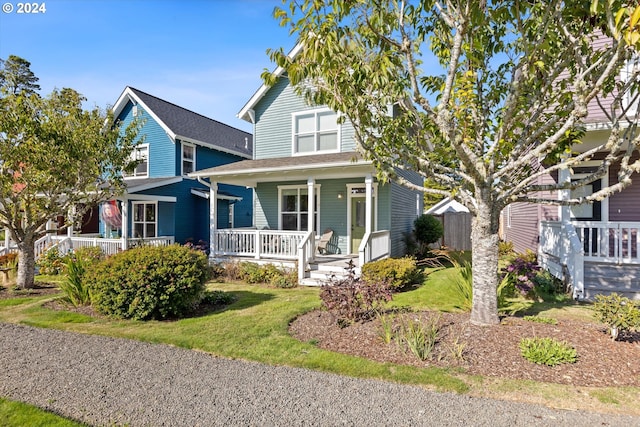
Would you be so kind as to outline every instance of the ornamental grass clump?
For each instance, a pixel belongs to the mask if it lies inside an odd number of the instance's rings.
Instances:
[[[87,278],[91,284],[92,303],[99,312],[113,317],[140,320],[176,318],[186,315],[193,311],[201,301],[209,275],[207,258],[202,252],[177,245],[159,247],[145,246],[134,248],[112,256],[92,269]]]

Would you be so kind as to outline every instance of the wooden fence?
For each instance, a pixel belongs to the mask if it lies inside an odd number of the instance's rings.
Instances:
[[[444,246],[453,250],[471,250],[471,214],[466,212],[447,212],[440,215],[434,215],[443,225],[444,231],[444,235],[439,242],[433,245]]]

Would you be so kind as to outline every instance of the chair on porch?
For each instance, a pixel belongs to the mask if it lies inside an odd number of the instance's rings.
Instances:
[[[327,252],[327,246],[332,238],[334,231],[329,228],[324,231],[317,244],[317,249],[318,253],[322,254],[326,254]]]

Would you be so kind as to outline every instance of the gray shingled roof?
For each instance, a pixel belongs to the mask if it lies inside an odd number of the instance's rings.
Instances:
[[[149,108],[177,135],[206,144],[214,148],[218,147],[223,150],[237,152],[252,157],[253,151],[253,142],[251,134],[186,109],[146,93],[133,87],[129,87],[140,99]],[[245,137],[247,142],[245,149]]]

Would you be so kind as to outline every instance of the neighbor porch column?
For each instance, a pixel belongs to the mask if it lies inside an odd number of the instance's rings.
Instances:
[[[565,205],[561,205],[559,208],[558,213],[560,221],[563,225],[565,224],[569,224],[571,220],[571,213],[570,206]],[[565,167],[558,170],[558,181],[562,184],[571,182],[571,173],[569,168]],[[559,190],[558,195],[558,200],[569,200],[571,196],[571,190],[565,189],[567,190]],[[565,161],[567,157],[565,154],[563,157],[563,161]]]
[[[75,222],[75,215],[76,211],[75,206],[73,206],[69,208],[68,216],[69,224],[67,228],[67,237],[71,238],[72,237],[73,237],[74,228],[73,226]]]
[[[9,251],[10,243],[10,232],[8,228],[5,228],[5,239],[4,246],[6,249],[6,253],[10,252]]]
[[[121,217],[121,246],[123,251],[128,249],[128,239],[129,235],[128,226],[129,222],[128,217],[129,217],[128,206],[129,204],[126,198],[121,201],[122,202]]]
[[[210,224],[210,252],[209,257],[214,258],[218,251],[216,234],[217,236],[217,203],[218,183],[213,181],[210,184],[210,192],[209,196],[210,212],[210,216],[209,220]]]

